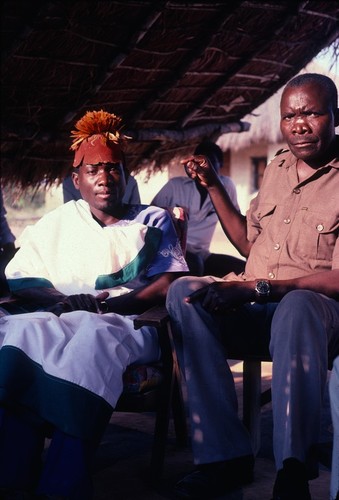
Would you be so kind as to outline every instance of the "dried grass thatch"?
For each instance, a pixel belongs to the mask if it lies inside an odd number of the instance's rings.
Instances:
[[[283,88],[281,88],[265,102],[252,112],[243,118],[250,125],[249,130],[241,134],[233,133],[223,134],[218,138],[217,142],[223,151],[229,150],[238,151],[256,144],[265,143],[272,144],[281,143],[283,139],[280,129],[280,118],[279,109],[281,96]],[[299,73],[312,72],[325,74],[334,80],[339,89],[339,75],[325,69],[315,62],[311,62]]]
[[[3,184],[35,185],[43,181],[48,184],[63,177],[72,161],[70,133],[74,124],[86,111],[103,109],[124,117],[126,134],[135,137],[126,148],[128,166],[132,172],[146,167],[153,169],[189,151],[203,138],[217,139],[224,131],[241,130],[241,120],[273,94],[321,50],[338,38],[339,3],[332,1],[247,1],[197,2],[124,0],[118,1],[33,1],[5,0],[2,4],[2,53],[1,64],[2,86],[2,120],[1,175]]]

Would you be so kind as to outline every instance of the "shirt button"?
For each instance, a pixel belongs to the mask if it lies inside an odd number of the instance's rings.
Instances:
[[[280,249],[280,245],[277,243],[276,243],[273,248],[276,250],[279,250]]]
[[[270,279],[274,279],[275,278],[275,274],[273,272],[269,272],[268,275],[268,276]]]
[[[296,188],[294,189],[293,190],[293,191],[295,194],[299,194],[301,192],[300,188]]]
[[[283,222],[286,224],[289,224],[291,222],[290,218],[286,218],[286,220],[285,218]]]
[[[322,224],[318,224],[317,226],[317,230],[320,232],[324,230],[324,226]]]

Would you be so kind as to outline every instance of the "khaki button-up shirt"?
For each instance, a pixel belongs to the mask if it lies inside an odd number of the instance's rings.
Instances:
[[[290,279],[327,270],[339,268],[339,162],[338,158],[316,171],[306,180],[298,182],[296,159],[290,151],[284,151],[273,159],[267,167],[259,194],[251,203],[247,215],[248,240],[253,243],[243,279],[261,278],[276,279]]]

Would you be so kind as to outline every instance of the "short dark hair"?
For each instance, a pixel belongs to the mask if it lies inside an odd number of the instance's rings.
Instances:
[[[221,167],[223,163],[223,152],[219,146],[213,142],[211,141],[205,140],[200,143],[199,143],[195,149],[194,154],[197,155],[204,155],[208,157],[208,158],[213,157],[215,157],[218,161]]]
[[[290,88],[294,88],[299,87],[303,85],[313,83],[317,84],[322,87],[328,92],[330,100],[335,110],[338,104],[338,91],[336,86],[333,80],[325,75],[316,73],[305,73],[296,76],[287,83],[284,90]]]

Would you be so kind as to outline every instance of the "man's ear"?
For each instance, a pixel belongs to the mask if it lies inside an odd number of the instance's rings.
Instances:
[[[78,172],[72,172],[72,177],[73,183],[75,187],[75,188],[79,190],[80,189],[79,186],[79,177]]]

